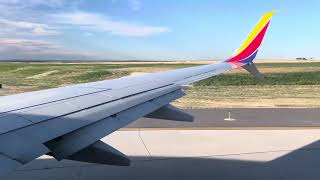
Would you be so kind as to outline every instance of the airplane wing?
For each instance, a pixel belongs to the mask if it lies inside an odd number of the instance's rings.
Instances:
[[[19,166],[27,163],[42,155],[47,154],[52,156],[58,160],[69,159],[78,161],[125,166],[130,164],[129,159],[123,154],[109,145],[102,143],[100,139],[141,117],[145,117],[181,121],[192,121],[194,117],[169,104],[173,101],[185,95],[183,88],[188,84],[223,73],[234,68],[242,67],[261,79],[262,76],[252,62],[256,55],[273,13],[273,11],[264,15],[247,39],[240,48],[234,57],[220,63],[137,76],[130,76],[117,79],[76,85],[52,89],[19,94],[0,98],[0,174],[5,174],[15,169]]]

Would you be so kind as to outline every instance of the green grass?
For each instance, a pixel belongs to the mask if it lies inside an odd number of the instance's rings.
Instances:
[[[293,67],[320,67],[320,62],[313,62],[299,63],[294,62],[290,63],[257,63],[257,67],[260,68],[277,68],[284,67],[288,68]]]
[[[207,79],[196,83],[196,86],[232,86],[259,85],[320,85],[320,72],[316,71],[317,72],[299,72],[277,73],[272,73],[264,74],[265,78],[266,79],[262,81],[254,77],[250,74],[239,73],[229,74],[225,74]]]

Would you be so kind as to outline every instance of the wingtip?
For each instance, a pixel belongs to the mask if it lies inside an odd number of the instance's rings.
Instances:
[[[238,62],[243,61],[243,63],[245,63],[252,62],[256,55],[257,49],[259,48],[269,24],[272,17],[276,12],[277,11],[271,11],[269,12],[264,14],[256,25],[251,32],[247,38],[236,52],[234,56],[227,60],[227,62]]]
[[[278,12],[276,10],[272,10],[272,11],[265,13],[264,16],[266,16],[270,18],[275,14]]]

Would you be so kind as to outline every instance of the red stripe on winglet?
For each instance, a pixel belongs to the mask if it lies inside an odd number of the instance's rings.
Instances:
[[[226,61],[229,62],[239,61],[248,57],[258,49],[258,48],[261,44],[267,29],[269,25],[270,21],[269,21],[257,36],[250,44],[248,47],[239,54],[233,57]]]

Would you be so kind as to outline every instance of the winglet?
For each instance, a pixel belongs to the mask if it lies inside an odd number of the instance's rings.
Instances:
[[[270,21],[272,17],[275,13],[275,11],[271,11],[263,15],[259,22],[258,23],[252,31],[247,38],[236,52],[235,56],[234,56],[230,58],[225,62],[229,62],[239,67],[252,63],[256,56],[265,34],[268,28]]]

